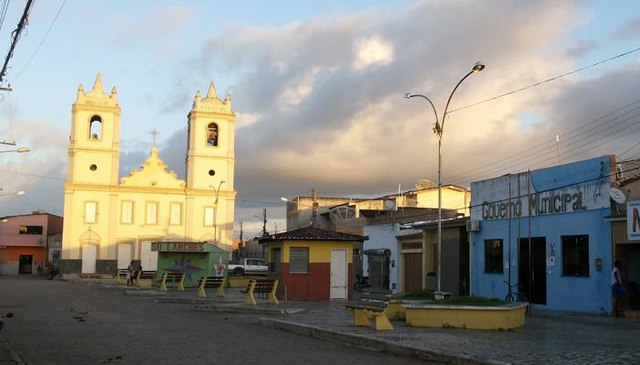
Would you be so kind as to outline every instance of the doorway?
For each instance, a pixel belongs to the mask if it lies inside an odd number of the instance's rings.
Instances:
[[[87,244],[82,246],[82,257],[81,274],[92,274],[96,272],[97,248],[97,246],[91,244]]]
[[[19,255],[19,274],[32,274],[33,262],[33,255]]]
[[[403,253],[404,259],[404,291],[407,292],[418,291],[422,290],[422,253]]]
[[[389,289],[390,277],[390,250],[386,249],[369,249],[364,251],[364,254],[368,256],[368,270],[370,282],[372,288],[387,290]]]
[[[532,237],[530,238],[521,238],[519,241],[519,286],[518,291],[527,294],[531,303],[546,305],[547,303],[546,263],[546,237]]]
[[[347,299],[347,250],[331,250],[330,282],[330,299]]]

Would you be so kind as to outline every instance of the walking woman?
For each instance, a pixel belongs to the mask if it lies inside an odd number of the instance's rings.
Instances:
[[[613,306],[612,317],[619,317],[623,316],[621,306],[621,302],[625,292],[624,288],[623,288],[621,275],[622,267],[620,260],[615,260],[614,265],[612,272],[612,283],[611,287],[613,299]]]

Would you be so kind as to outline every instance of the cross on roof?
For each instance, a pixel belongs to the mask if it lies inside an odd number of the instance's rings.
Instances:
[[[159,133],[160,132],[157,132],[155,128],[152,131],[148,132],[152,137],[153,141],[153,147],[156,147],[156,138]]]

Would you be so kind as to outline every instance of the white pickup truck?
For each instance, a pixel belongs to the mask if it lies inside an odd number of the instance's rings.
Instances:
[[[228,266],[228,273],[239,276],[248,275],[268,275],[268,267],[264,260],[260,259],[252,258],[246,258],[236,262],[230,262]]]

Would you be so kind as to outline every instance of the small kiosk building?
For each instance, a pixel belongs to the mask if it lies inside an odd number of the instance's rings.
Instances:
[[[184,287],[196,287],[199,279],[203,276],[224,276],[227,265],[229,261],[229,256],[228,252],[214,245],[207,242],[171,242],[164,241],[160,242],[152,242],[151,251],[158,253],[157,268],[157,278],[160,278],[164,272],[173,273],[186,273]]]
[[[267,259],[270,273],[280,280],[279,294],[283,297],[286,290],[287,299],[292,300],[322,301],[352,299],[353,275],[353,252],[355,244],[360,244],[368,238],[363,236],[330,231],[312,227],[307,227],[268,236],[260,239],[260,243],[266,245]]]

